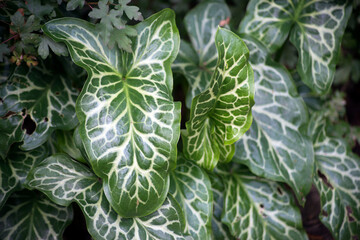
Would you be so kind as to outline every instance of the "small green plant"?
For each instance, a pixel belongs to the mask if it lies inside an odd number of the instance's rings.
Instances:
[[[321,202],[321,221],[336,239],[355,239],[359,237],[360,221],[360,158],[351,152],[350,147],[358,137],[357,130],[343,120],[345,113],[342,92],[329,97],[344,31],[352,10],[351,4],[346,1],[287,1],[251,0],[237,30],[233,28],[231,11],[225,1],[205,0],[187,12],[183,20],[184,28],[180,36],[173,9],[164,9],[144,19],[136,6],[129,6],[129,0],[104,0],[89,2],[83,0],[55,1],[28,0],[24,1],[1,1],[1,21],[8,24],[2,27],[0,98],[0,239],[59,239],[73,218],[72,203],[79,206],[85,218],[88,232],[95,239],[307,239],[299,209],[313,185],[319,191]],[[186,92],[181,100],[185,106],[173,99],[174,82],[181,85]],[[342,129],[352,129],[344,141]],[[288,59],[290,63],[287,69],[281,64]],[[181,121],[186,122],[184,129],[180,129]],[[332,133],[334,123],[338,133]],[[176,8],[181,13],[188,9]]]

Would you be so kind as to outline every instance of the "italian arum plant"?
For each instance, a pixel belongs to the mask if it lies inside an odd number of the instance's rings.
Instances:
[[[231,29],[231,9],[224,1],[206,0],[188,10],[182,22],[185,29],[179,33],[174,10],[164,9],[150,15],[144,21],[138,6],[129,6],[130,0],[70,1],[50,1],[45,4],[41,0],[2,2],[1,21],[8,22],[9,34],[2,31],[0,93],[0,239],[61,239],[66,228],[73,220],[73,206],[78,205],[84,217],[88,233],[95,239],[309,239],[300,212],[312,187],[320,195],[321,213],[319,218],[335,239],[358,239],[360,235],[360,157],[351,152],[349,144],[338,134],[334,134],[329,111],[325,109],[334,76],[342,38],[353,7],[346,1],[293,1],[251,0],[239,28]],[[284,59],[286,46],[297,48],[297,69],[284,66],[278,59]],[[308,98],[309,94],[320,107],[314,108]],[[180,83],[186,93],[173,87]],[[91,19],[84,17],[84,11]]]

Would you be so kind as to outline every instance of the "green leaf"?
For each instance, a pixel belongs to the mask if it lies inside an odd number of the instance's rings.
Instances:
[[[226,162],[230,161],[234,153],[234,143],[249,129],[252,122],[251,108],[253,104],[254,90],[254,77],[252,69],[248,61],[249,53],[247,48],[243,41],[235,34],[228,30],[219,28],[215,37],[215,41],[219,56],[217,65],[212,77],[209,88],[194,98],[192,104],[190,119],[186,124],[187,131],[182,131],[182,135],[184,146],[184,151],[186,158],[197,162],[198,164],[206,169],[211,170],[215,167],[218,161]]]
[[[49,3],[43,4],[42,5],[41,0],[27,0],[27,1],[26,5],[28,9],[32,14],[41,19],[43,19],[45,15],[50,15],[51,11],[52,13],[56,5],[53,3]]]
[[[4,157],[11,143],[23,141],[22,150],[31,150],[43,144],[50,136],[55,129],[69,130],[73,128],[77,125],[77,119],[75,113],[75,104],[77,93],[71,86],[71,82],[62,76],[49,71],[42,63],[40,66],[28,68],[27,66],[23,65],[18,66],[8,81],[0,86],[0,94],[2,97],[0,104],[0,116],[4,116],[0,120],[0,128],[5,130],[0,133],[0,139],[8,144],[2,148],[1,155]]]
[[[223,212],[224,200],[225,186],[222,179],[219,175],[215,174],[210,174],[209,176],[211,181],[211,185],[213,194],[213,215],[211,223],[212,227],[212,239],[234,239],[234,238],[230,233],[229,228],[225,224],[221,222],[221,216]]]
[[[24,189],[23,184],[28,174],[32,168],[34,166],[46,157],[48,152],[45,146],[43,145],[28,152],[23,152],[16,148],[18,147],[13,145],[12,150],[5,160],[0,160],[0,176],[1,182],[0,189],[0,210],[8,198],[14,191],[18,191]]]
[[[228,226],[232,234],[238,239],[307,239],[307,235],[302,228],[302,224],[300,212],[296,205],[291,192],[282,185],[278,183],[257,177],[252,174],[245,168],[239,169],[232,167],[232,174],[222,176],[226,190],[224,196],[224,211],[222,215],[222,222]]]
[[[339,51],[341,41],[346,25],[351,13],[351,5],[346,1],[330,1],[322,0],[310,1],[300,0],[296,1],[290,0],[284,1],[262,0],[251,0],[248,6],[246,15],[239,28],[241,32],[246,33],[261,41],[267,48],[270,52],[274,52],[281,47],[289,36],[291,41],[297,49],[299,57],[297,68],[302,80],[312,89],[318,93],[325,93],[330,89],[334,76],[336,63]]]
[[[307,3],[303,9],[301,17],[302,23],[294,26],[289,40],[296,46],[299,54],[299,58],[297,66],[297,70],[305,84],[318,93],[324,93],[329,91],[333,81],[341,42],[346,26],[348,20],[351,14],[351,4],[338,2],[320,1],[312,3]]]
[[[0,119],[0,158],[5,159],[9,149],[12,144],[19,141],[24,138],[25,132],[21,129],[22,125],[23,119],[21,115],[13,114],[10,113],[9,115]]]
[[[72,221],[73,215],[72,207],[62,207],[52,202],[42,194],[36,192],[22,191],[23,192],[16,193],[11,196],[6,204],[0,212],[0,230],[1,228],[0,237],[2,239],[61,239],[63,232],[68,224]]]
[[[65,62],[63,58],[60,58],[61,64],[64,70],[65,74],[65,76],[71,80],[73,84],[74,87],[80,92],[87,78],[87,73],[85,69],[80,67],[73,62],[69,56],[68,59],[67,57]]]
[[[42,36],[41,39],[38,49],[38,54],[44,59],[46,59],[49,54],[49,47],[56,55],[61,56],[67,56],[68,54],[67,50],[65,45],[61,43],[57,43],[53,41],[53,40],[46,36]]]
[[[19,34],[21,38],[26,37],[26,34],[28,34],[34,31],[36,31],[40,29],[40,20],[33,15],[29,16],[25,22],[24,16],[19,12],[17,11],[15,14],[10,17],[13,24],[10,27],[13,31]]]
[[[88,13],[89,17],[96,19],[100,19],[105,18],[108,14],[109,10],[109,6],[107,5],[107,1],[105,0],[100,0],[98,3],[98,8],[94,8]]]
[[[109,12],[109,7],[106,0],[103,0],[98,2],[98,7],[100,8],[93,8],[91,12],[89,13],[89,17],[96,19],[101,19],[99,27],[106,29],[106,32],[102,31],[105,35],[106,35],[110,34],[113,30],[115,28],[120,29],[124,28],[126,22],[122,20],[122,18],[123,12],[112,9]],[[110,36],[102,36],[106,39]],[[107,43],[107,40],[104,42]]]
[[[172,75],[170,65],[177,53],[179,45],[179,37],[175,22],[173,11],[167,9],[153,15],[149,18],[135,26],[139,36],[132,38],[132,52],[128,53],[117,49],[110,49],[100,42],[97,30],[93,24],[77,19],[67,18],[50,21],[45,25],[44,30],[53,40],[66,42],[74,62],[87,70],[89,76],[77,101],[77,112],[80,122],[80,134],[91,164],[96,174],[104,180],[105,193],[113,208],[122,216],[127,217],[144,216],[153,212],[161,206],[167,195],[169,184],[169,169],[175,166],[177,155],[177,144],[180,131],[180,103],[174,103],[172,97]]]
[[[80,151],[82,156],[86,161],[87,162],[89,161],[86,152],[83,142],[82,142],[79,130],[79,125],[74,131],[73,136],[73,140],[76,148]]]
[[[187,42],[181,39],[180,50],[178,55],[172,66],[173,70],[182,73],[189,83],[189,89],[186,98],[186,105],[190,110],[192,100],[195,96],[206,90],[210,85],[212,75],[215,70],[217,59],[217,52],[215,44],[215,35],[220,22],[230,17],[230,11],[226,4],[214,1],[207,1],[199,4],[186,15],[184,20],[184,24],[191,40],[191,45]]]
[[[304,202],[306,194],[310,191],[312,183],[314,157],[311,140],[307,136],[305,128],[308,121],[308,116],[306,107],[302,99],[298,94],[295,86],[288,71],[280,65],[272,61],[261,43],[252,38],[244,36],[243,38],[250,50],[250,62],[254,71],[255,87],[255,104],[252,110],[254,119],[250,129],[236,144],[236,148],[234,157],[234,161],[247,165],[254,174],[276,181],[284,182],[290,185],[295,192],[300,202]]]
[[[124,51],[130,52],[132,51],[131,46],[132,43],[130,38],[129,37],[138,35],[135,29],[129,26],[125,26],[125,28],[118,30],[120,29],[114,29],[111,35],[110,34],[109,42],[108,44],[110,48],[114,48],[113,47],[116,43],[120,50],[121,49],[126,50]],[[121,41],[118,40],[121,39]]]
[[[66,10],[68,11],[72,11],[76,9],[78,6],[81,10],[81,7],[82,9],[85,3],[85,0],[71,0],[69,1],[68,2],[66,6]]]
[[[322,213],[320,219],[323,223],[332,233],[335,239],[355,239],[360,237],[359,233],[360,225],[360,158],[351,152],[349,148],[341,138],[330,137],[326,129],[330,127],[327,122],[322,113],[314,113],[309,127],[309,131],[312,135],[314,144],[316,173],[314,182],[320,193],[320,197],[322,209]]]
[[[147,216],[139,218],[122,218],[111,208],[107,199],[104,195],[102,185],[97,176],[90,171],[86,166],[78,162],[71,160],[68,156],[61,154],[57,154],[46,159],[32,171],[27,179],[27,183],[29,187],[38,189],[44,193],[52,200],[61,205],[67,206],[72,202],[76,202],[80,207],[85,217],[88,231],[94,239],[182,239],[182,230],[185,221],[180,207],[174,198],[169,194],[163,204],[158,210]]]
[[[89,14],[90,17],[96,19],[101,19],[100,23],[96,25],[97,30],[100,32],[105,44],[109,46],[112,49],[116,44],[119,48],[128,52],[132,52],[131,45],[131,39],[128,37],[136,36],[137,34],[136,30],[129,26],[125,26],[126,22],[123,18],[124,12],[127,14],[129,19],[139,20],[143,20],[141,13],[138,12],[139,8],[134,6],[126,6],[130,2],[129,0],[121,1],[117,4],[114,4],[116,9],[109,9],[108,1],[104,0],[103,1],[99,1],[98,6],[100,8],[94,8]],[[114,3],[111,0],[110,3]]]
[[[4,56],[2,56],[3,60],[3,62],[0,62],[0,84],[7,81],[9,77],[13,72],[16,66],[16,64],[11,64],[8,57]],[[1,98],[0,101],[1,103]]]
[[[292,77],[295,83],[299,94],[303,99],[310,112],[313,110],[318,111],[322,108],[324,103],[324,99],[322,99],[315,93],[305,84],[301,80],[299,74],[296,72],[292,74]]]
[[[211,227],[212,205],[212,196],[210,179],[208,177],[205,171],[191,161],[179,156],[177,168],[170,174],[170,187],[169,192],[176,199],[183,211],[186,220],[185,233],[190,234],[193,239],[211,239]]]
[[[132,19],[139,21],[142,21],[143,19],[142,15],[139,11],[139,8],[135,6],[123,6],[124,11],[129,19],[131,20]],[[130,2],[130,1],[131,0],[127,1]]]
[[[119,4],[115,6],[116,9],[122,12],[125,12],[127,16],[130,20],[133,19],[133,20],[142,21],[143,19],[143,18],[140,12],[139,13],[139,8],[135,6],[130,6],[126,5],[128,4],[132,1],[130,0],[119,0],[118,2]],[[113,2],[113,0],[110,0],[110,2]]]
[[[63,131],[57,130],[55,133],[55,138],[54,142],[58,151],[56,152],[64,153],[68,154],[70,157],[81,162],[86,163],[88,163],[87,162],[83,156],[80,149],[78,148],[74,138],[75,133],[71,131]]]
[[[10,17],[11,22],[13,25],[12,29],[14,30],[22,28],[25,22],[24,16],[18,11],[17,11],[12,15]]]

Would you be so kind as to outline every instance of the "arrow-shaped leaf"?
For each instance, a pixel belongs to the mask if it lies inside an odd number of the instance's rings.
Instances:
[[[52,202],[45,196],[37,192],[23,191],[18,193],[13,194],[0,212],[0,239],[61,239],[63,232],[68,224],[72,221],[73,213],[71,206],[67,207],[60,206]]]
[[[57,154],[46,159],[34,168],[27,179],[27,184],[30,188],[34,188],[39,190],[46,194],[49,198],[60,205],[67,206],[72,202],[76,202],[80,207],[86,219],[88,231],[94,239],[183,239],[182,232],[185,221],[180,207],[174,198],[169,194],[163,204],[158,210],[147,216],[139,218],[123,218],[118,215],[110,205],[104,194],[101,182],[96,175],[89,170],[86,166],[73,160],[65,154]]]
[[[189,83],[189,89],[186,98],[186,106],[191,109],[191,102],[194,97],[204,91],[209,87],[212,75],[215,69],[217,61],[217,52],[215,44],[215,34],[220,23],[230,17],[230,11],[225,3],[213,1],[206,1],[199,4],[188,13],[186,15],[184,19],[184,24],[191,40],[191,45],[187,42],[181,39],[180,50],[178,55],[172,66],[173,70],[182,73]]]
[[[212,196],[210,179],[208,177],[205,171],[191,161],[187,160],[183,157],[179,156],[176,170],[170,174],[170,186],[169,193],[171,193],[180,205],[183,210],[186,219],[185,232],[191,235],[193,239],[211,239],[211,227],[212,205]]]
[[[18,191],[24,188],[23,185],[28,174],[32,168],[35,165],[46,157],[48,153],[47,148],[43,145],[35,149],[27,152],[21,151],[16,147],[18,146],[13,146],[11,151],[5,160],[0,160],[0,177],[1,181],[0,190],[0,210],[8,198],[14,191]]]
[[[248,61],[249,53],[247,48],[243,41],[235,34],[228,30],[219,28],[215,37],[215,43],[219,54],[217,65],[212,77],[210,87],[193,99],[190,116],[190,120],[186,124],[187,131],[182,132],[184,147],[184,151],[186,158],[196,161],[201,166],[207,169],[212,170],[216,165],[219,159],[224,162],[230,161],[234,153],[234,147],[233,143],[239,139],[249,128],[252,122],[251,108],[253,104],[254,90],[254,77],[252,69]]]
[[[343,140],[329,136],[327,128],[329,127],[325,117],[322,113],[314,113],[309,126],[309,131],[313,137],[315,156],[316,174],[314,182],[320,193],[322,209],[322,213],[320,219],[324,224],[332,233],[335,239],[355,239],[360,237],[359,233],[360,225],[360,158],[351,152],[349,148]]]
[[[240,26],[240,31],[248,34],[261,41],[272,53],[281,47],[290,33],[290,40],[297,48],[299,57],[297,69],[303,81],[311,88],[318,93],[323,93],[328,91],[332,83],[334,76],[336,63],[341,41],[346,25],[351,13],[351,5],[346,1],[335,1],[317,0],[311,1],[301,0],[297,1],[291,0],[282,1],[266,0],[252,0],[249,4],[246,15]]]
[[[95,26],[85,21],[70,18],[58,19],[47,23],[43,31],[56,41],[66,42],[74,62],[87,70],[88,78],[77,102],[77,113],[80,123],[80,134],[89,157],[90,162],[96,174],[104,180],[105,193],[112,206],[123,217],[145,216],[153,212],[162,205],[167,195],[169,184],[169,170],[175,162],[177,153],[176,145],[179,138],[180,126],[180,103],[174,103],[172,97],[172,77],[170,65],[177,53],[179,46],[179,37],[175,22],[173,10],[163,10],[135,26],[138,35],[133,37],[132,52],[128,53],[117,49],[109,49],[100,39],[99,33]]]
[[[253,123],[250,129],[236,144],[236,151],[234,157],[234,161],[247,165],[254,174],[289,184],[295,192],[300,202],[304,200],[312,185],[313,163],[313,153],[311,140],[307,136],[306,131],[302,131],[301,127],[307,124],[308,120],[307,109],[302,99],[298,94],[290,75],[282,66],[273,62],[270,58],[262,44],[250,37],[242,36],[250,50],[250,62],[254,71],[255,87],[255,104],[252,111],[254,119]]]
[[[0,105],[0,129],[4,129],[0,134],[0,138],[6,145],[1,147],[1,157],[5,158],[7,151],[12,143],[21,141],[25,142],[20,146],[24,150],[31,150],[43,144],[50,136],[53,131],[57,129],[69,130],[73,128],[77,125],[77,120],[75,112],[75,104],[77,93],[72,87],[69,79],[54,73],[49,72],[44,65],[29,68],[25,65],[20,65],[15,70],[10,79],[0,86],[0,94],[1,98]]]
[[[257,177],[244,168],[237,169],[233,167],[232,174],[222,176],[226,190],[224,196],[224,211],[222,215],[222,222],[228,226],[232,234],[239,239],[307,239],[307,235],[302,228],[301,216],[299,210],[296,206],[293,198],[291,192],[278,183]]]

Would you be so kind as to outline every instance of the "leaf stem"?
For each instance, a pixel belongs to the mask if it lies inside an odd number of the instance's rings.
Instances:
[[[19,36],[19,34],[16,34],[14,35],[1,43],[2,44],[3,44],[16,37],[17,36]]]
[[[86,2],[86,6],[87,4],[91,9],[92,11],[93,9],[94,8],[90,5],[93,3]]]
[[[98,2],[86,2],[86,4],[90,6],[91,5],[98,5]],[[112,3],[108,3],[108,5],[111,5],[116,6],[117,4]]]
[[[5,24],[10,25],[10,23],[0,20],[0,22],[4,23]]]

